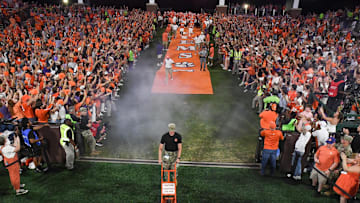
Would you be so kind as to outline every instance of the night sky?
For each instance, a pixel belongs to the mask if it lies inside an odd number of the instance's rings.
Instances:
[[[160,8],[173,9],[177,11],[191,11],[200,12],[200,9],[203,8],[207,10],[211,10],[215,9],[216,5],[218,4],[218,0],[155,0],[158,4]],[[300,0],[300,6],[305,12],[310,11],[322,11],[330,9],[333,10],[338,8],[342,8],[346,7],[350,8],[355,6],[356,4],[360,5],[360,0]],[[145,10],[148,0],[84,0],[84,2],[89,1],[95,5],[102,5],[120,7],[125,4],[129,6],[129,8],[141,8]],[[241,4],[246,3],[260,5],[273,3],[274,4],[285,4],[286,0],[225,0],[227,4],[237,2]],[[57,2],[54,0],[36,0],[42,3],[46,2],[51,3]],[[77,0],[68,0],[71,2],[77,2]]]

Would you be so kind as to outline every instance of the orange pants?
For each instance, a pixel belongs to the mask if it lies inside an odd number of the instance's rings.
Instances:
[[[18,162],[6,168],[8,169],[8,170],[11,183],[15,190],[19,190],[20,188],[20,165]],[[10,159],[5,157],[4,158],[4,162],[7,164],[5,165],[9,164],[13,163],[13,162],[18,160],[18,158],[16,154],[15,157]]]

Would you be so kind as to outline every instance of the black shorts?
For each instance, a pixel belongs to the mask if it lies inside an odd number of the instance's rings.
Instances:
[[[32,149],[32,156],[35,157],[41,156],[42,147],[41,149],[41,147],[36,145],[37,146],[34,146],[30,149]]]

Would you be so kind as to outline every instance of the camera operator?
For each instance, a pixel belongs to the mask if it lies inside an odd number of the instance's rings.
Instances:
[[[21,131],[22,135],[25,145],[31,149],[31,155],[33,158],[36,169],[34,170],[37,172],[43,172],[47,171],[47,168],[41,169],[42,155],[42,149],[43,145],[42,142],[45,138],[38,136],[36,132],[35,131],[40,129],[46,126],[50,126],[47,124],[39,126],[33,127],[30,121],[26,118],[24,118],[21,122]]]

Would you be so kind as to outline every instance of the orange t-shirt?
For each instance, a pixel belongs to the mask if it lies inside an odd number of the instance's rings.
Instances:
[[[260,113],[259,117],[261,118],[260,123],[261,128],[266,129],[270,129],[270,123],[271,121],[276,122],[276,120],[278,116],[279,115],[275,112],[270,110],[267,110]]]
[[[21,107],[21,102],[19,102],[15,104],[13,108],[13,112],[14,112],[13,118],[16,118],[18,120],[24,118],[24,114]]]
[[[167,42],[168,40],[168,36],[167,32],[164,32],[162,36],[162,38],[163,42]]]
[[[319,163],[316,163],[316,168],[322,171],[324,171],[328,170],[331,166],[331,165],[335,163],[339,163],[339,153],[335,147],[333,147],[330,149],[325,145],[323,146],[321,146],[317,151],[315,155],[319,160]]]
[[[36,109],[35,111],[35,115],[38,119],[38,122],[45,123],[47,123],[49,118],[49,113],[48,115],[49,109]]]
[[[273,150],[277,150],[278,148],[279,140],[283,140],[284,138],[282,132],[279,130],[264,130],[262,131],[261,132],[261,137],[262,135],[265,139],[264,140],[264,149]]]
[[[213,59],[214,55],[214,47],[211,47],[209,51],[209,57],[212,57]]]
[[[256,74],[255,69],[251,66],[250,65],[248,72],[251,76],[257,75]]]
[[[23,103],[22,106],[24,111],[23,112],[25,117],[28,118],[33,118],[35,117],[34,112],[31,106],[26,104],[27,103]]]

